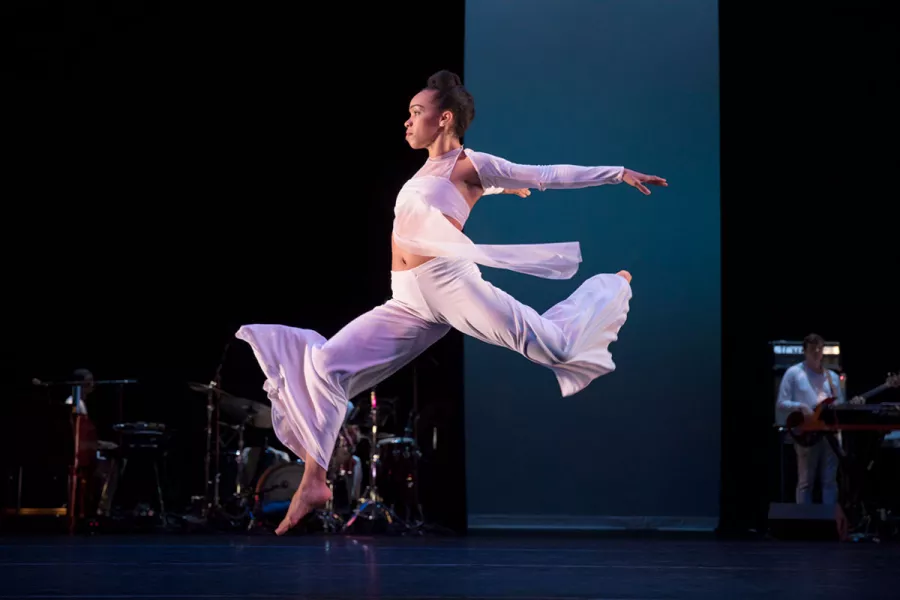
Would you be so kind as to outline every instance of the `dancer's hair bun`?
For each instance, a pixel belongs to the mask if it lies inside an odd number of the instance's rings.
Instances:
[[[433,101],[440,111],[451,111],[454,115],[453,132],[461,139],[475,116],[475,110],[474,99],[462,84],[460,77],[451,71],[441,70],[431,76],[428,80],[427,89],[434,91]]]
[[[461,80],[457,74],[447,70],[441,70],[431,76],[428,80],[427,88],[445,91],[462,86]]]

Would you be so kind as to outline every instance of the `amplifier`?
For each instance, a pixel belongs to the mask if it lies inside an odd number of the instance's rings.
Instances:
[[[772,362],[772,368],[777,371],[782,371],[804,360],[802,341],[777,340],[769,342],[772,350],[771,358]],[[840,346],[839,342],[831,341],[826,341],[823,350],[823,366],[839,373],[842,371]]]

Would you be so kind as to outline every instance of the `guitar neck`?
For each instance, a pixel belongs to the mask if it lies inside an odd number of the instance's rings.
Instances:
[[[867,402],[871,398],[892,387],[887,381],[877,387],[857,396]],[[849,404],[841,405],[843,409],[850,409],[865,410],[873,408],[865,404],[855,405],[847,403]],[[827,399],[833,402],[837,400],[835,397]]]
[[[867,400],[872,397],[879,394],[884,391],[891,387],[888,383],[884,383],[879,386],[868,391],[861,395],[863,399]]]

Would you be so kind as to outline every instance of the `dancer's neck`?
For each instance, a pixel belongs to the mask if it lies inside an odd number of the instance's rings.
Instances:
[[[440,136],[432,144],[427,147],[430,160],[431,159],[437,158],[461,147],[461,144],[459,139],[455,137],[448,137]]]

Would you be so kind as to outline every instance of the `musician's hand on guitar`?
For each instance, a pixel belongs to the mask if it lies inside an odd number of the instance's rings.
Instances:
[[[861,396],[855,396],[850,400],[850,404],[858,405],[863,404],[865,404],[866,400]]]
[[[890,387],[900,387],[900,373],[888,373],[886,379],[885,384]]]

